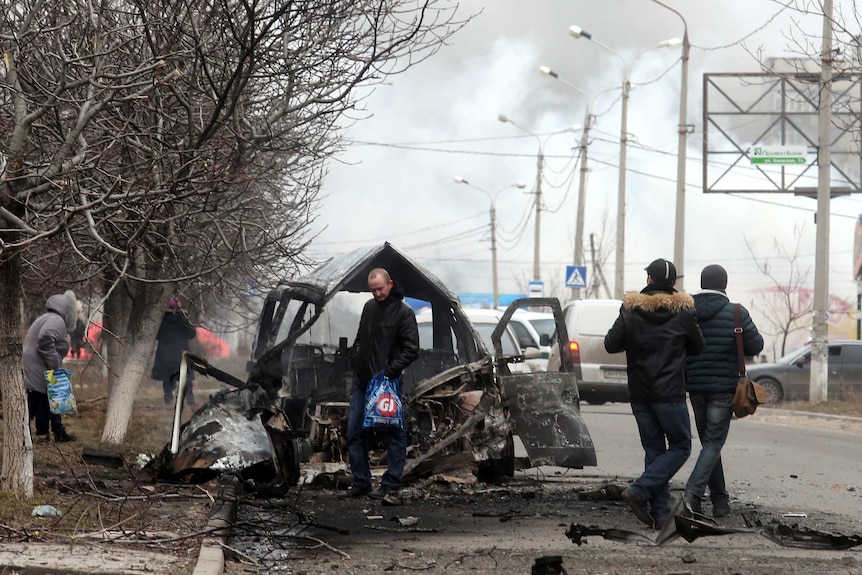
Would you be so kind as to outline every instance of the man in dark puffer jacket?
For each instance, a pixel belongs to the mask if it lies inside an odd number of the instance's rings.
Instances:
[[[727,438],[732,417],[731,405],[739,375],[738,357],[736,340],[734,304],[726,296],[727,272],[721,265],[708,265],[701,273],[702,292],[694,296],[696,315],[706,342],[703,354],[687,357],[687,390],[689,395],[702,448],[685,488],[685,501],[695,512],[701,512],[701,502],[707,486],[709,488],[713,517],[723,517],[729,514],[730,508],[721,459],[721,450]],[[762,350],[764,342],[747,310],[740,305],[740,317],[742,330],[744,355],[756,355]]]
[[[652,527],[661,528],[670,517],[671,505],[669,482],[690,455],[691,443],[690,419],[685,397],[685,355],[701,353],[704,340],[694,314],[694,303],[690,295],[675,290],[676,270],[672,262],[658,258],[647,267],[647,286],[640,292],[629,292],[624,296],[619,316],[605,337],[604,346],[609,353],[626,352],[629,395],[645,456],[645,471],[622,494],[622,498],[640,521]]]
[[[376,499],[385,499],[389,495],[398,493],[401,483],[401,476],[406,460],[407,437],[405,429],[380,431],[387,439],[387,470],[381,479],[380,487],[371,492],[371,476],[367,445],[362,427],[366,390],[370,380],[382,371],[388,379],[396,379],[419,356],[419,336],[414,312],[404,300],[404,293],[384,268],[375,268],[368,274],[368,286],[373,298],[366,302],[362,312],[356,338],[351,351],[352,366],[356,377],[352,389],[347,428],[349,462],[353,478],[353,486],[339,497],[344,498],[362,497],[367,494]]]

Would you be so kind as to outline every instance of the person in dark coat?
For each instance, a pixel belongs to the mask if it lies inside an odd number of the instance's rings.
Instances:
[[[676,270],[672,262],[658,258],[647,267],[647,286],[639,292],[629,292],[624,296],[619,316],[605,337],[604,346],[609,353],[626,352],[628,387],[633,415],[637,423],[641,442],[645,452],[645,470],[620,496],[640,521],[652,527],[661,528],[670,517],[671,505],[669,482],[689,457],[691,448],[691,428],[685,393],[685,368],[686,354],[699,354],[704,347],[704,339],[694,314],[694,302],[690,295],[675,290]]]
[[[414,312],[404,301],[404,294],[385,269],[376,267],[368,275],[368,285],[373,297],[364,305],[355,341],[351,350],[351,359],[355,377],[351,395],[347,426],[348,454],[353,480],[352,487],[341,496],[346,498],[360,497],[370,493],[372,498],[382,499],[399,491],[401,484],[401,475],[406,461],[407,429],[385,431],[387,446],[387,470],[382,477],[380,487],[371,492],[371,476],[366,439],[362,429],[366,389],[371,379],[381,371],[388,379],[396,379],[419,355],[419,336]]]
[[[705,338],[705,348],[701,355],[687,357],[687,380],[686,384],[702,448],[694,468],[686,484],[684,499],[693,510],[700,513],[705,492],[708,486],[714,517],[725,517],[731,512],[721,458],[721,450],[728,436],[732,415],[731,405],[739,375],[738,353],[735,332],[735,308],[726,294],[727,272],[722,266],[713,264],[705,267],[701,275],[701,292],[694,296],[696,316]],[[740,305],[740,321],[742,330],[744,356],[754,356],[762,351],[764,342],[746,308]]]
[[[72,442],[76,437],[67,433],[60,415],[51,413],[47,392],[46,371],[62,368],[62,361],[70,349],[69,331],[74,330],[77,313],[77,300],[73,291],[68,290],[62,294],[56,294],[49,297],[46,303],[46,312],[38,317],[31,325],[24,338],[23,347],[24,381],[27,397],[30,420],[35,419],[36,435],[37,440],[49,441],[49,431],[53,431],[55,442]]]
[[[81,351],[85,344],[86,340],[86,323],[82,315],[82,311],[83,309],[80,301],[78,301],[75,328],[70,332],[71,346],[70,358],[80,359],[81,355]]]
[[[162,380],[165,405],[170,405],[173,401],[173,391],[178,380],[182,353],[190,349],[190,340],[196,337],[196,329],[191,323],[181,308],[179,298],[174,297],[169,301],[168,308],[164,315],[156,337],[157,345],[152,373],[153,379]],[[193,370],[188,370],[187,383],[185,390],[185,402],[190,405],[195,405],[193,390]]]

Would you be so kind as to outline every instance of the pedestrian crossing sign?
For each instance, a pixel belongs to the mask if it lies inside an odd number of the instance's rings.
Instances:
[[[566,266],[566,273],[565,286],[572,288],[586,288],[586,266]]]

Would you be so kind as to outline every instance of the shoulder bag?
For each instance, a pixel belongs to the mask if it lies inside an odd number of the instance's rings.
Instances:
[[[739,379],[736,386],[735,393],[732,403],[732,409],[737,418],[742,418],[754,413],[758,405],[766,402],[767,396],[765,389],[760,385],[747,377],[744,355],[740,310],[740,304],[736,303],[734,307],[735,325],[734,330],[737,347]]]

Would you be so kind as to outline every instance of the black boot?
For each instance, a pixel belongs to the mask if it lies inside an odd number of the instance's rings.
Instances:
[[[77,438],[75,436],[67,433],[64,428],[60,430],[54,432],[54,438],[55,442],[60,443],[64,443],[73,441]]]
[[[350,489],[338,495],[338,499],[345,499],[363,497],[371,491],[371,487],[362,485],[354,484]]]

